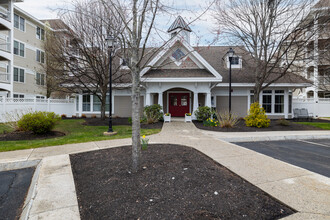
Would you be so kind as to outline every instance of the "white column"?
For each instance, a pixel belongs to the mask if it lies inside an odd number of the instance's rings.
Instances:
[[[284,95],[284,109],[285,119],[289,118],[288,117],[289,100],[289,93],[287,89],[286,88]]]
[[[78,96],[78,102],[79,100],[78,107],[78,111],[79,115],[77,116],[81,117],[82,116],[83,104],[83,96],[84,95],[80,94]]]
[[[198,93],[196,92],[194,92],[193,108],[192,117],[192,119],[196,119],[196,116],[195,118],[194,112],[197,110],[198,106]]]
[[[164,93],[160,92],[158,94],[158,104],[163,107],[163,94]]]
[[[151,97],[150,93],[146,93],[146,105],[150,105],[151,103]]]
[[[211,107],[211,93],[206,93],[205,102],[205,106],[212,108]]]
[[[90,107],[91,105],[90,110],[92,112],[94,112],[93,105],[93,100],[94,96],[92,95],[90,95]]]

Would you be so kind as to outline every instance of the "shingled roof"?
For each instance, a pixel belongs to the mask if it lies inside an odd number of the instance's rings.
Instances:
[[[178,16],[171,26],[169,28],[167,32],[171,32],[177,29],[182,29],[187,31],[192,32],[192,31],[188,25],[185,21],[181,16]]]
[[[228,46],[202,46],[193,48],[218,72],[222,77],[222,83],[229,83],[228,69],[225,64],[226,61],[223,59],[230,47]],[[241,69],[232,69],[232,83],[255,83],[255,78],[253,64],[253,59],[248,59],[251,55],[242,47],[233,47],[235,53],[243,58],[243,63]],[[215,77],[205,69],[161,69],[153,69],[146,73],[142,78],[160,78],[173,77],[177,78],[202,77]],[[288,74],[276,81],[276,83],[292,83],[296,84],[307,83],[311,83],[303,77],[295,74]],[[275,78],[278,73],[274,73],[271,75]],[[271,80],[270,78],[267,80]]]

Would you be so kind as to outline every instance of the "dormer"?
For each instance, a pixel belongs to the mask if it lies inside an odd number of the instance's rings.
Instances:
[[[178,16],[171,26],[170,27],[167,32],[169,33],[171,38],[172,38],[177,35],[181,36],[181,37],[189,43],[190,43],[190,32],[192,32],[192,31],[188,25],[185,21],[181,16]]]

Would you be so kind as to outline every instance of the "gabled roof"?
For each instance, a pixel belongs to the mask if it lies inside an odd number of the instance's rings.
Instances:
[[[167,32],[171,32],[177,29],[182,29],[187,31],[192,32],[192,31],[188,25],[185,21],[181,16],[178,16],[175,21],[174,21],[170,27]]]
[[[153,69],[150,67],[155,67],[157,63],[161,60],[176,43],[178,43],[189,52],[189,56],[191,56],[200,62],[200,64],[204,67],[203,72],[208,72],[214,77],[208,77],[208,80],[213,81],[221,82],[222,80],[222,76],[194,49],[189,43],[178,36],[176,36],[170,40],[165,46],[163,50],[162,50],[149,62],[147,66],[148,66],[141,71],[140,76],[142,77],[148,72]]]

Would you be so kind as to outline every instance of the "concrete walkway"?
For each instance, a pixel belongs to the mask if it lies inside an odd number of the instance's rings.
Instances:
[[[202,131],[196,128],[192,123],[175,122],[165,123],[161,132],[157,134],[150,136],[150,143],[165,143],[186,145],[197,149],[271,195],[299,212],[285,219],[330,219],[330,179],[326,177],[272,158],[227,142],[219,139],[230,137],[236,137],[249,136],[248,134],[237,133],[233,134]],[[61,216],[66,219],[79,219],[79,211],[68,154],[127,145],[131,144],[131,139],[114,140],[67,145],[0,153],[0,163],[5,163],[19,161],[42,159],[42,166],[37,184],[36,195],[30,213],[30,219],[62,219]],[[257,137],[283,136],[287,136],[288,132],[258,132]],[[313,131],[313,136],[325,136],[330,137],[330,132],[317,131]],[[305,132],[290,132],[293,136],[298,137],[306,136]],[[307,133],[311,134],[311,130]]]

